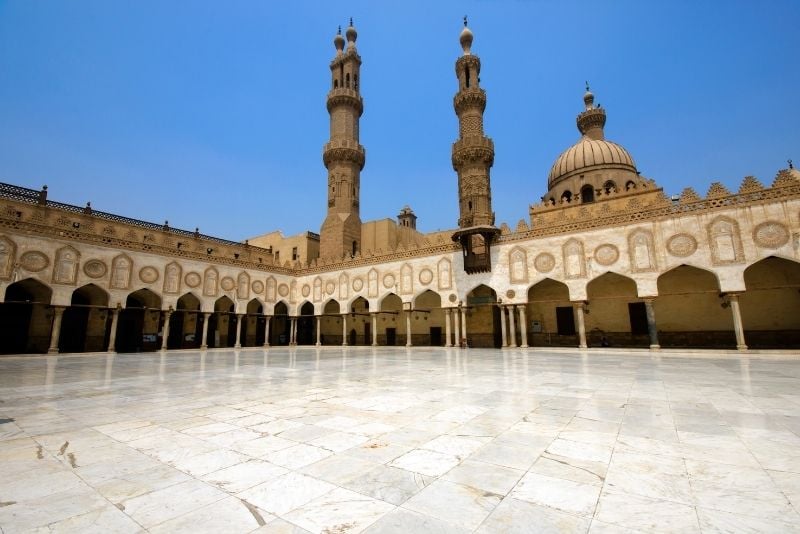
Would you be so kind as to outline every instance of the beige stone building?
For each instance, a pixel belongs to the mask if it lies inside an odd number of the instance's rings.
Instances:
[[[359,122],[364,105],[359,84],[361,60],[356,49],[357,32],[352,25],[336,37],[327,106],[330,117],[330,140],[322,149],[327,174],[328,204],[320,232],[285,237],[278,231],[237,242],[52,201],[46,188],[40,191],[0,184],[0,351],[7,353],[118,351],[299,344],[406,345],[509,347],[589,346],[777,348],[800,347],[800,173],[789,165],[767,185],[746,176],[735,193],[716,183],[702,196],[690,188],[669,198],[653,179],[642,177],[629,151],[605,138],[606,111],[596,105],[588,86],[577,122],[580,139],[557,157],[548,176],[546,192],[517,225],[497,224],[492,210],[490,174],[495,147],[482,128],[487,95],[479,84],[480,60],[472,51],[473,34],[465,27],[460,38],[464,53],[457,60],[454,105],[460,128],[451,153],[458,188],[459,228],[428,234],[418,232],[414,212],[406,206],[395,219],[361,222],[359,188],[367,152],[359,143]]]

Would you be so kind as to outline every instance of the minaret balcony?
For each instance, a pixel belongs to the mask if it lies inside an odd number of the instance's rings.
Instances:
[[[479,88],[471,88],[459,91],[454,97],[453,102],[455,111],[459,116],[465,109],[476,108],[480,109],[481,113],[485,110],[487,99],[485,91]]]
[[[340,140],[333,140],[327,143],[323,147],[323,161],[326,167],[332,162],[337,161],[350,161],[358,164],[362,170],[365,163],[365,148],[357,142],[351,139],[342,139]]]
[[[336,107],[342,105],[348,106],[358,111],[359,117],[363,112],[363,100],[360,94],[353,89],[347,88],[337,88],[330,91],[327,96],[327,109],[329,113]]]
[[[493,163],[494,155],[494,149],[493,142],[490,138],[482,136],[468,136],[453,143],[452,152],[452,162],[455,169],[464,163],[469,162],[481,161],[490,167]]]

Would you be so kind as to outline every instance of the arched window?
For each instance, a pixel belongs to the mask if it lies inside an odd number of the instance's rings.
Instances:
[[[609,180],[604,183],[603,188],[605,194],[615,193],[616,191],[616,187],[615,182]]]
[[[349,88],[350,86],[350,75],[348,72],[345,76],[345,84],[346,88]]]
[[[334,81],[334,89],[338,88],[338,81],[336,78]]]
[[[634,182],[632,181],[627,181],[625,187],[626,191],[630,191],[636,189],[636,186]]]
[[[470,201],[468,201],[468,207],[469,211],[472,211],[472,202]]]
[[[354,88],[357,92],[359,88],[358,74],[354,74],[353,81]]]
[[[581,188],[580,196],[581,194],[581,199],[583,203],[589,203],[594,202],[594,187],[590,185],[586,185]]]
[[[569,191],[565,191],[561,196],[561,200],[564,202],[571,202],[572,197],[572,193]]]
[[[465,69],[465,80],[466,88],[469,88],[471,80],[470,79],[470,71],[468,65]]]

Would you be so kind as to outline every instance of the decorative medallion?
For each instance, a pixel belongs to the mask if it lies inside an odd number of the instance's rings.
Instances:
[[[553,270],[555,266],[555,259],[553,255],[545,252],[537,255],[534,261],[534,266],[539,272],[543,273],[547,273]]]
[[[311,292],[311,286],[307,284],[304,284],[301,289],[301,293],[304,298],[309,296]]]
[[[686,257],[691,255],[697,250],[697,241],[692,235],[685,233],[680,233],[669,238],[666,244],[667,250],[671,255],[679,257]]]
[[[761,247],[776,249],[781,247],[789,241],[790,235],[786,226],[779,222],[775,221],[768,221],[758,224],[753,231],[753,238],[756,244]]]
[[[332,295],[335,291],[335,282],[331,281],[327,281],[325,286],[325,290],[327,294]]]
[[[157,281],[159,277],[159,273],[157,269],[151,266],[146,266],[141,268],[139,272],[139,277],[142,282],[148,283],[152,283]]]
[[[84,265],[83,270],[86,275],[91,278],[100,278],[106,275],[108,269],[105,263],[100,260],[96,259],[92,259],[87,261]]]
[[[355,292],[361,291],[363,288],[364,284],[364,280],[360,277],[355,277],[357,278],[354,278],[352,283],[352,287]]]
[[[196,272],[190,272],[185,275],[184,280],[187,286],[191,288],[195,288],[199,286],[202,280],[200,274]]]
[[[515,296],[515,292],[513,289],[509,289],[506,293],[506,297],[510,299],[514,298]]]
[[[596,248],[594,254],[594,258],[597,263],[604,266],[608,266],[613,264],[619,259],[619,252],[617,246],[610,244],[603,244]]]
[[[394,288],[395,286],[396,280],[394,275],[390,273],[383,276],[383,284],[385,288],[390,289]]]
[[[457,300],[457,295],[453,293],[451,293],[448,298],[448,299],[451,303],[455,303]]]
[[[419,274],[419,280],[421,284],[426,285],[430,284],[433,279],[433,272],[427,268],[423,268]]]
[[[251,285],[252,291],[255,293],[259,294],[263,292],[265,287],[263,282],[259,280],[255,280]]]
[[[23,253],[20,259],[20,265],[26,270],[32,272],[38,272],[43,270],[49,266],[49,258],[43,253],[39,251],[29,251],[24,253]]]
[[[233,289],[236,285],[235,281],[230,277],[223,277],[220,283],[221,287],[224,291],[229,291]]]
[[[289,293],[289,286],[286,284],[279,284],[278,289],[278,294],[282,297],[286,297]]]

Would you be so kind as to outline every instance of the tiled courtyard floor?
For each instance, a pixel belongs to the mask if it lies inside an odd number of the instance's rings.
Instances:
[[[735,354],[688,355],[664,353],[378,348],[283,349],[44,357],[0,357],[0,529],[4,532],[176,532],[367,533],[654,532],[800,532],[800,357],[791,355],[742,357]]]

